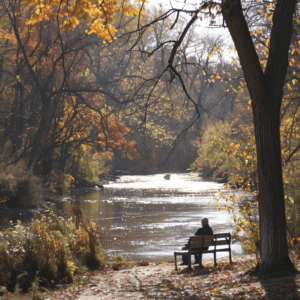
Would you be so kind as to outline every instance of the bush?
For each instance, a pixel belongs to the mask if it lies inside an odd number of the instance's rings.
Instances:
[[[98,183],[99,181],[98,174],[102,167],[103,169],[103,158],[96,153],[91,150],[86,149],[83,145],[74,151],[74,152],[67,166],[68,172],[74,177],[76,185],[80,185],[87,186]]]
[[[238,119],[230,123],[222,122],[217,123],[218,128],[213,127],[205,132],[203,139],[198,149],[198,157],[195,162],[191,165],[190,170],[201,173],[204,178],[215,178],[222,177],[225,173],[230,184],[238,186],[243,186],[244,188],[252,191],[257,189],[256,153],[255,139],[252,125],[248,126],[243,126],[239,124]]]
[[[56,188],[62,190],[66,190],[74,186],[74,177],[69,174],[67,174],[60,170],[53,170],[51,173],[50,181],[51,181],[55,184]]]
[[[10,208],[23,208],[33,206],[35,206],[41,202],[43,191],[41,181],[40,179],[29,172],[20,172],[20,174],[16,174],[3,172],[0,175],[0,202]]]
[[[23,293],[31,290],[38,294],[37,284],[41,287],[53,289],[59,284],[64,283],[71,283],[75,274],[84,269],[82,265],[92,268],[101,267],[105,265],[105,253],[101,245],[101,239],[98,228],[84,217],[81,211],[78,207],[73,207],[74,216],[68,220],[58,216],[51,211],[48,216],[44,216],[40,219],[33,220],[29,227],[22,225],[20,221],[14,226],[0,233],[0,286],[5,286],[8,291],[14,291],[16,285]]]
[[[219,194],[220,199],[216,197],[213,199],[217,202],[216,209],[225,209],[232,215],[230,219],[234,219],[233,220],[235,224],[235,229],[233,233],[233,239],[237,239],[242,245],[245,252],[248,253],[256,253],[256,259],[259,260],[260,258],[260,233],[258,215],[257,216],[259,202],[258,198],[258,194],[255,195],[255,204],[249,201],[245,201],[241,207],[240,204],[240,199],[235,195],[223,196],[221,192]],[[222,198],[226,200],[226,203],[222,208],[219,202]],[[239,232],[243,232],[242,236]]]
[[[0,203],[2,203],[6,202],[14,196],[16,185],[16,178],[11,174],[7,174],[3,172],[1,172],[0,175]]]

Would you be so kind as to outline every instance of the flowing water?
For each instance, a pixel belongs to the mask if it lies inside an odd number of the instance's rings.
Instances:
[[[228,232],[233,230],[233,224],[227,211],[215,209],[216,204],[213,198],[218,196],[218,192],[225,188],[222,184],[204,181],[195,174],[171,174],[170,180],[165,180],[162,174],[142,176],[123,176],[115,182],[105,185],[103,190],[97,190],[72,191],[70,197],[65,198],[58,204],[58,208],[67,213],[70,209],[70,205],[78,205],[89,219],[102,226],[104,234],[104,246],[109,256],[118,253],[126,260],[140,262],[144,260],[155,262],[174,260],[173,252],[182,248],[190,235],[194,234],[201,225],[201,218],[207,217],[214,233]],[[236,243],[232,245],[232,255],[243,253],[240,245]]]

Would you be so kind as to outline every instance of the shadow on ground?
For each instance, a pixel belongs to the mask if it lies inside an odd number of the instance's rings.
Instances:
[[[283,273],[280,273],[276,274],[272,274],[272,277],[268,278],[264,278],[264,279],[260,281],[261,285],[265,292],[265,296],[269,299],[275,300],[288,299],[300,299],[299,287],[299,283],[297,284],[296,280],[297,276],[296,275],[292,275],[289,273],[285,274]]]

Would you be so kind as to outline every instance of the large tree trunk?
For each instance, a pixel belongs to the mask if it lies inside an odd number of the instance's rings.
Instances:
[[[283,186],[280,141],[280,110],[282,99],[284,82],[288,63],[288,52],[291,38],[293,14],[297,0],[278,0],[274,14],[268,62],[265,72],[263,72],[246,22],[244,17],[240,0],[224,0],[222,8],[222,13],[234,42],[238,53],[251,98],[253,111],[257,152],[259,195],[259,206],[261,241],[261,259],[260,274],[281,270],[296,271],[289,258],[286,234],[285,208]]]
[[[280,138],[280,134],[279,130],[280,122],[279,112],[268,108],[266,105],[263,105],[258,114],[254,113],[255,132],[257,151],[259,194],[260,236],[261,234],[261,266],[259,270],[261,274],[280,270],[295,271],[294,267],[289,258],[288,253],[288,249],[286,235],[286,228],[285,209],[281,161]],[[267,102],[272,103],[272,99],[269,95],[269,98],[263,99]]]

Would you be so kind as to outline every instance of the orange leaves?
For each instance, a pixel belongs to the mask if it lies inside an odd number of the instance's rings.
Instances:
[[[75,100],[74,98],[70,98],[64,102],[64,107],[63,109],[64,113],[59,123],[59,130],[61,134],[59,138],[68,142],[84,144],[83,150],[93,149],[99,155],[104,152],[109,160],[113,154],[112,149],[117,148],[122,149],[124,152],[134,156],[139,156],[139,155],[135,148],[135,141],[127,141],[126,137],[131,130],[123,124],[114,114],[110,113],[110,110],[98,109],[91,109],[91,107],[85,104],[76,104]],[[94,101],[98,101],[100,100],[95,98]]]

